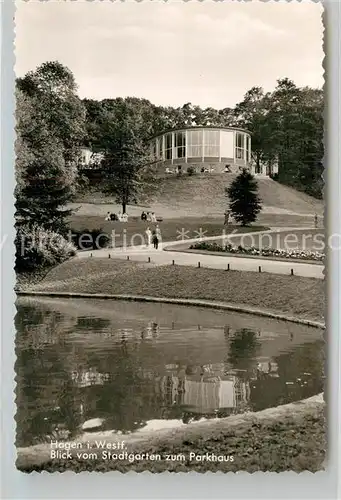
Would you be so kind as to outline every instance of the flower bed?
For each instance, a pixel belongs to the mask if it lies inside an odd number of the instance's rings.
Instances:
[[[323,261],[325,254],[315,251],[310,251],[298,249],[299,250],[290,250],[267,248],[260,249],[254,246],[248,247],[238,246],[234,246],[230,244],[224,245],[220,245],[215,242],[202,242],[191,245],[190,249],[211,251],[216,252],[223,252],[235,254],[241,254],[255,256],[270,257],[274,257],[286,259],[295,259],[304,260]]]

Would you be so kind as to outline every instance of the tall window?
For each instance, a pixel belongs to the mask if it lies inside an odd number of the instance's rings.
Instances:
[[[236,132],[236,159],[244,159],[244,143],[245,137],[244,133],[238,132]]]
[[[220,131],[205,130],[204,133],[204,156],[207,157],[219,157],[220,147]]]
[[[203,155],[203,131],[201,130],[189,130],[188,133],[187,139],[188,143],[187,156],[190,157],[202,157]]]
[[[251,140],[250,136],[247,135],[246,138],[246,161],[249,162],[250,162],[251,158]]]
[[[185,157],[186,139],[186,133],[184,132],[177,132],[174,137],[175,143],[175,158],[183,158]]]
[[[168,133],[170,134],[166,134],[165,139],[165,159],[167,160],[171,160],[172,158],[172,133]]]
[[[158,142],[158,157],[161,161],[163,158],[163,136],[159,138],[157,142]]]

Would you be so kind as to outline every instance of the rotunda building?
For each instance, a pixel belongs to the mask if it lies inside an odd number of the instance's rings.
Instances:
[[[247,130],[229,127],[222,127],[198,126],[196,127],[189,127],[167,131],[151,139],[151,146],[160,174],[195,172],[237,173],[244,168],[249,168],[251,164],[251,135]]]

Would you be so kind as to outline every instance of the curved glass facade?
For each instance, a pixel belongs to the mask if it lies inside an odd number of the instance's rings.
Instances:
[[[151,144],[152,152],[158,163],[172,164],[183,163],[229,163],[226,167],[235,164],[241,166],[248,166],[251,160],[251,137],[249,133],[240,129],[228,128],[202,127],[191,128],[169,131],[151,140]]]

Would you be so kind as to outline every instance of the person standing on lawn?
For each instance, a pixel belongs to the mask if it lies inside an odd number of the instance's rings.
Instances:
[[[158,240],[158,244],[162,242],[162,239],[161,230],[158,224],[157,223],[155,230],[156,236]]]
[[[145,232],[147,239],[147,246],[150,247],[151,245],[152,237],[152,233],[149,227],[148,226]]]

